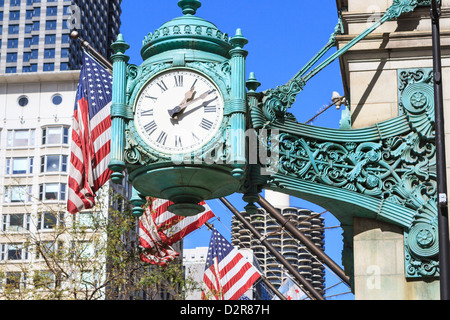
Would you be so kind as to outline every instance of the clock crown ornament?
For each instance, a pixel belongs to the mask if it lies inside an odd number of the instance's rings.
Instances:
[[[150,57],[174,48],[179,49],[196,49],[217,54],[229,59],[229,50],[232,48],[229,42],[229,38],[228,34],[224,33],[214,24],[202,18],[195,15],[197,10],[201,5],[200,1],[194,0],[180,0],[177,5],[182,9],[183,15],[175,18],[165,23],[153,32],[144,37],[142,50],[141,51],[142,58],[145,60]]]

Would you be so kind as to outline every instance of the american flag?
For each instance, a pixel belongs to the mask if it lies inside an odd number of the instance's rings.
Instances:
[[[202,300],[208,300],[212,299],[219,300],[238,300],[261,276],[260,272],[236,249],[216,230],[213,229],[207,257],[203,281],[205,287],[202,293]]]
[[[111,138],[111,124],[110,109],[112,97],[112,76],[95,60],[88,53],[84,52],[82,69],[81,69],[75,106],[72,133],[71,160],[69,166],[69,176],[68,180],[69,188],[68,193],[67,210],[73,214],[82,210],[92,208],[95,204],[95,194],[108,180],[112,172],[108,169]]]
[[[196,215],[187,217],[176,215],[168,211],[168,207],[173,203],[168,200],[148,197],[149,203],[146,207],[145,213],[139,219],[139,243],[144,252],[141,256],[142,261],[154,264],[165,265],[179,255],[170,246],[183,238],[190,233],[199,228],[207,221],[215,216],[205,201],[199,204],[205,207],[204,211]]]

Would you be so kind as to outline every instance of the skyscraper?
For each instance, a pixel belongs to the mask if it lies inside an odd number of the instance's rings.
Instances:
[[[55,249],[60,245],[54,238],[58,228],[74,221],[83,221],[96,212],[87,210],[72,216],[66,212],[68,184],[68,167],[71,151],[71,128],[82,54],[82,48],[79,41],[70,39],[70,33],[75,27],[81,37],[105,57],[110,57],[110,46],[117,36],[120,26],[120,0],[0,0],[0,114],[3,120],[0,126],[0,274],[0,299],[4,298],[5,286],[17,289],[35,285],[36,274],[49,274],[55,287],[61,284],[59,276],[45,265],[40,245]],[[129,187],[125,182],[124,185],[112,185],[118,193],[128,197]],[[104,191],[106,207],[98,211],[106,212],[109,207],[119,207],[119,201],[116,205]]]
[[[250,215],[244,212],[244,216],[262,236],[266,236],[268,241],[275,249],[279,251],[290,264],[298,270],[298,271],[317,291],[322,293],[325,288],[325,268],[320,262],[309,253],[305,246],[300,243],[285,230],[263,209],[259,208],[257,213]],[[233,217],[231,229],[232,244],[240,248],[245,248],[252,249],[255,257],[259,263],[267,279],[277,288],[281,285],[288,275],[286,270],[274,256],[272,256],[268,249],[259,242],[248,230],[244,228],[239,220]],[[324,219],[318,214],[306,209],[291,207],[288,195],[266,191],[266,199],[297,227],[306,236],[317,246],[324,250]]]
[[[70,31],[76,27],[82,38],[90,42],[92,46],[104,56],[109,57],[111,53],[110,46],[120,29],[121,0],[0,0],[0,74],[9,73],[48,72],[55,71],[76,70],[81,67],[81,46],[70,38]]]

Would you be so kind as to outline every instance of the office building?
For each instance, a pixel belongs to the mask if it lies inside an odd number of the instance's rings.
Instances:
[[[79,32],[80,36],[87,41],[101,54],[108,58],[111,54],[110,44],[114,42],[120,28],[121,0],[71,0],[0,0],[0,74],[78,70],[81,66],[82,50],[78,40],[70,40],[70,33],[75,27]]]

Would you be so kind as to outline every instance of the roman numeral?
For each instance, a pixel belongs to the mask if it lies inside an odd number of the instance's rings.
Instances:
[[[204,112],[207,113],[216,112],[216,106],[214,105],[212,106],[204,106]]]
[[[161,88],[162,92],[164,92],[168,89],[166,85],[162,79],[161,81],[156,84]]]
[[[192,131],[192,136],[193,138],[196,142],[200,140],[199,139]]]
[[[203,118],[200,124],[200,128],[201,127],[206,130],[210,130],[212,128],[213,124],[214,123],[208,120]]]
[[[182,143],[181,138],[180,136],[175,136],[175,147],[182,147]]]
[[[157,99],[156,97],[151,97],[153,96],[146,95],[145,97],[153,100],[154,103],[155,101],[156,103]]]
[[[161,144],[165,145],[167,137],[167,133],[163,131],[162,131],[159,136],[156,142]]]
[[[152,109],[148,109],[150,110],[146,110],[141,112],[141,116],[153,116],[154,112],[154,110]]]
[[[183,75],[176,75],[175,77],[174,75],[175,83],[175,87],[183,87]]]
[[[151,121],[151,122],[144,126],[144,128],[150,136],[157,128],[157,125],[156,125],[155,121]]]

